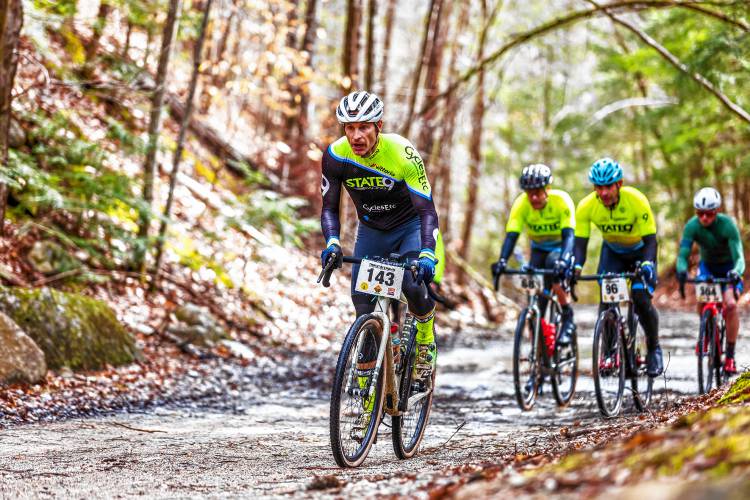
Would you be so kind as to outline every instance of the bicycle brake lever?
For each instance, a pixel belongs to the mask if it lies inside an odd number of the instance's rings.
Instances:
[[[334,259],[329,258],[325,266],[321,271],[316,282],[321,284],[321,279],[324,287],[328,288],[330,285],[330,279],[333,269]]]

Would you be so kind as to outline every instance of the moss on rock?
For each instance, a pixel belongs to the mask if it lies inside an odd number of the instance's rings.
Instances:
[[[722,397],[719,401],[720,404],[731,404],[744,402],[750,399],[750,372],[744,372],[732,385]]]
[[[0,287],[0,310],[12,318],[37,344],[45,352],[48,368],[55,369],[66,366],[72,369],[102,369],[106,364],[117,365],[133,361],[136,351],[134,339],[117,320],[111,308],[104,302],[81,295],[61,292],[50,288],[41,288],[35,289],[12,287]]]

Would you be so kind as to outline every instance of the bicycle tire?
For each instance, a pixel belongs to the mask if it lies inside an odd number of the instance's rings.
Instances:
[[[623,341],[617,319],[614,313],[606,309],[598,316],[593,339],[592,372],[594,381],[596,400],[601,414],[606,417],[612,417],[618,415],[621,409],[625,382],[625,366]],[[616,389],[612,391],[614,387],[610,382],[617,381]]]
[[[701,317],[698,342],[696,348],[697,365],[699,394],[704,394],[710,391],[713,385],[714,345],[715,341],[713,337],[714,331],[713,325],[714,321],[713,313],[709,310],[702,312]]]
[[[712,330],[713,334],[713,340],[710,351],[713,362],[713,368],[712,372],[715,378],[716,388],[720,387],[723,382],[723,368],[721,347],[722,340],[719,325],[720,321],[714,317]]]
[[[574,330],[571,336],[570,344],[563,346],[556,342],[555,349],[552,360],[554,363],[554,372],[552,376],[552,381],[553,395],[559,408],[564,408],[569,404],[574,394],[577,381],[578,367],[577,332]],[[551,300],[550,305],[550,322],[556,325],[556,331],[560,331],[561,325],[561,313],[559,304]]]
[[[540,321],[529,314],[531,310],[527,307],[522,310],[518,319],[514,337],[513,362],[513,375],[516,400],[522,410],[527,411],[533,407],[537,396],[541,376],[540,365],[539,339],[541,335],[539,328]],[[521,348],[527,344],[528,354],[524,355]],[[522,371],[522,363],[525,358],[528,368]],[[532,384],[529,391],[528,383]]]
[[[395,454],[400,459],[409,459],[415,455],[424,435],[429,418],[433,399],[436,375],[436,368],[432,370],[431,381],[431,388],[428,394],[412,408],[405,408],[400,415],[392,417],[392,440]],[[416,351],[412,349],[409,358],[399,382],[399,395],[404,401],[408,401],[412,394],[414,387],[412,383],[412,372],[416,356]]]
[[[652,399],[654,378],[648,376],[646,359],[647,355],[647,344],[645,332],[636,315],[634,313],[630,327],[634,330],[633,352],[629,353],[632,373],[631,382],[631,387],[633,394],[633,401],[637,410],[642,412],[646,410],[650,404]]]
[[[382,409],[384,398],[384,374],[381,369],[376,381],[369,380],[367,385],[375,383],[374,400],[369,419],[361,441],[354,436],[356,421],[366,415],[361,395],[353,393],[357,391],[352,385],[361,383],[354,380],[354,366],[363,342],[373,342],[376,349],[383,333],[383,326],[379,318],[372,314],[366,314],[357,318],[350,328],[343,343],[338,359],[333,383],[330,407],[330,438],[333,455],[336,462],[340,467],[357,467],[365,460],[377,435],[377,431],[382,417]],[[353,423],[343,417],[356,417]],[[347,381],[350,388],[347,392]]]

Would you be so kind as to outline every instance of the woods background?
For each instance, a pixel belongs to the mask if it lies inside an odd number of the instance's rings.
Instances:
[[[157,270],[186,266],[228,286],[240,286],[231,261],[244,252],[237,242],[267,238],[286,245],[304,245],[313,256],[323,244],[318,228],[320,158],[326,145],[342,133],[332,113],[340,96],[354,89],[368,88],[385,99],[385,130],[410,137],[425,159],[449,252],[484,271],[498,253],[506,216],[518,191],[517,176],[524,165],[541,161],[553,167],[555,186],[569,191],[576,202],[590,190],[585,174],[592,161],[607,154],[623,164],[627,182],[646,192],[658,217],[662,273],[671,269],[682,227],[692,212],[691,197],[700,186],[713,185],[725,196],[725,210],[738,220],[744,238],[750,213],[749,17],[748,1],[557,1],[339,0],[277,1],[248,0],[160,1],[124,0],[1,0],[0,145],[10,221],[30,234],[55,241],[89,269],[123,269],[155,277]],[[345,206],[345,246],[352,241],[356,217]],[[467,275],[453,267],[459,282]]]

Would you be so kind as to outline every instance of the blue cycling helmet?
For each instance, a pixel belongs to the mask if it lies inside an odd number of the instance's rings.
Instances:
[[[605,157],[598,160],[592,164],[588,176],[590,182],[595,185],[606,186],[622,180],[623,176],[623,169],[616,161],[608,157]]]

